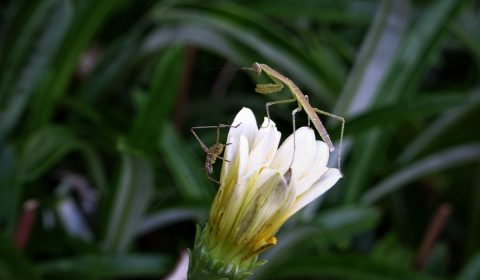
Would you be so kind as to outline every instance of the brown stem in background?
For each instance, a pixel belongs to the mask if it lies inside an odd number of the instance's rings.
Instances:
[[[14,244],[18,249],[23,250],[26,246],[28,242],[32,227],[35,220],[37,210],[39,203],[35,200],[31,199],[26,201],[23,205],[23,210],[16,228],[14,238]]]
[[[174,111],[174,122],[177,128],[181,128],[185,118],[186,105],[188,102],[189,92],[190,88],[191,76],[196,53],[196,48],[188,45],[185,49],[185,60],[181,80],[181,87],[178,94],[177,100]]]
[[[414,267],[417,270],[421,270],[423,267],[432,249],[440,234],[443,230],[447,221],[450,216],[452,210],[450,205],[445,203],[439,206],[436,211],[426,232],[422,241],[421,245],[418,250],[415,258]]]

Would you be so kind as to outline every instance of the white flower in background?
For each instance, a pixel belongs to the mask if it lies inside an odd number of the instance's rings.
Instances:
[[[330,151],[324,142],[316,140],[313,129],[305,127],[299,128],[295,133],[295,152],[294,148],[294,138],[292,134],[278,148],[281,134],[276,128],[274,122],[265,118],[260,130],[251,109],[243,108],[237,115],[229,131],[224,159],[220,179],[220,186],[212,206],[208,223],[202,233],[198,233],[193,256],[195,258],[195,250],[201,250],[216,269],[224,269],[225,276],[247,274],[257,263],[258,254],[276,243],[275,234],[288,218],[331,188],[342,176],[338,169],[326,167]]]

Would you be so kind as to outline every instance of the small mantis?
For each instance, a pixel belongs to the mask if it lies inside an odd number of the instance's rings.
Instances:
[[[213,166],[217,159],[225,160],[221,155],[226,145],[229,145],[229,143],[225,144],[220,143],[220,128],[234,127],[235,128],[241,124],[235,126],[220,124],[216,126],[202,126],[192,127],[191,130],[192,133],[198,141],[201,147],[206,154],[206,158],[204,166],[205,173],[209,179],[217,183],[220,182],[211,177],[213,173]],[[195,132],[196,129],[207,129],[210,128],[217,128],[216,143],[210,147],[207,147]]]
[[[335,150],[329,135],[325,127],[316,113],[319,113],[336,119],[341,121],[341,129],[340,142],[338,156],[338,167],[340,170],[341,148],[345,123],[345,119],[344,118],[319,109],[311,106],[306,95],[304,95],[298,87],[291,80],[269,66],[261,63],[255,62],[251,67],[243,68],[247,70],[252,70],[256,72],[260,75],[262,71],[266,73],[270,79],[275,83],[271,84],[257,84],[255,90],[257,93],[266,94],[278,92],[286,85],[292,93],[293,98],[291,99],[276,101],[266,103],[267,116],[270,120],[269,111],[269,106],[277,104],[296,102],[297,100],[298,106],[292,113],[293,130],[295,131],[295,114],[303,109],[304,109],[308,117],[312,122],[331,152]]]

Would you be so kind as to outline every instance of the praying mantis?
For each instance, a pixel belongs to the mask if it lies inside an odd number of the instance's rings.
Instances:
[[[274,83],[266,84],[257,84],[255,89],[256,93],[267,94],[278,92],[286,85],[289,89],[293,97],[292,99],[283,100],[266,103],[267,118],[270,119],[269,108],[272,105],[285,103],[298,102],[298,107],[292,111],[293,130],[295,131],[295,114],[303,109],[304,109],[309,119],[314,125],[314,126],[319,133],[322,139],[327,145],[330,151],[333,152],[335,148],[325,127],[319,118],[317,113],[328,116],[341,121],[341,131],[338,155],[338,169],[340,169],[341,152],[341,148],[345,123],[345,119],[341,117],[319,109],[311,106],[307,96],[303,94],[299,88],[288,78],[266,64],[256,62],[251,66],[242,69],[255,71],[259,75],[264,71],[267,75]]]
[[[237,128],[240,124],[235,126],[220,124],[216,126],[203,126],[191,127],[191,131],[194,136],[198,141],[202,149],[206,155],[206,159],[204,165],[204,169],[206,174],[209,179],[217,183],[220,182],[211,177],[213,173],[213,166],[217,159],[226,160],[220,156],[224,150],[225,146],[229,145],[229,143],[225,144],[220,143],[220,128],[231,128],[229,127]],[[208,129],[211,128],[217,128],[216,135],[216,143],[210,147],[207,147],[195,132],[196,129]]]

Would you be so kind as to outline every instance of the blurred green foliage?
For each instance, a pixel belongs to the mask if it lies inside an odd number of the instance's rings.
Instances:
[[[295,1],[291,0],[235,1],[21,0],[0,2],[0,279],[51,279],[160,278],[172,271],[181,250],[193,244],[195,224],[204,222],[216,187],[203,175],[202,151],[188,131],[191,126],[229,123],[244,105],[253,109],[259,119],[264,116],[266,101],[282,99],[280,95],[266,98],[253,92],[254,84],[260,78],[239,68],[257,61],[271,65],[296,82],[310,97],[311,104],[347,118],[343,180],[321,200],[303,211],[280,231],[279,244],[265,255],[270,261],[251,278],[255,279],[480,279],[480,131],[476,122],[480,117],[480,6],[473,1],[461,0],[410,1],[400,0]],[[291,133],[290,115],[293,106],[273,106],[272,116],[285,136]],[[332,138],[338,140],[339,124],[326,119]],[[216,131],[201,131],[204,142],[214,144]],[[299,118],[297,126],[306,124],[305,116]],[[440,221],[436,235],[434,231],[433,221]]]

